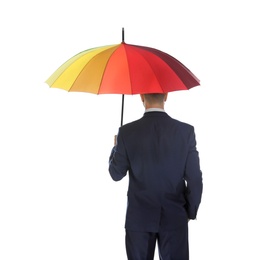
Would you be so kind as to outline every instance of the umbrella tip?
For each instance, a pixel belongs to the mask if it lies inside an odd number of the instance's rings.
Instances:
[[[122,27],[122,43],[124,43],[124,27]]]

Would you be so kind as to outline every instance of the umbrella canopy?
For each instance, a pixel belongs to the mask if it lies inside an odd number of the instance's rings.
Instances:
[[[80,53],[71,58],[54,72],[50,78],[46,81],[51,87],[63,89],[69,91],[76,91],[93,93],[98,94],[133,94],[156,93],[165,93],[178,90],[185,90],[193,87],[199,85],[199,81],[190,70],[185,67],[181,62],[168,54],[156,49],[148,47],[127,44],[123,42],[120,44],[105,46],[87,50]]]
[[[122,31],[122,43],[89,49],[82,52],[76,55],[70,59],[61,66],[48,78],[46,82],[50,87],[63,89],[67,91],[84,92],[99,94],[123,94],[122,99],[122,103],[121,126],[122,124],[124,95],[125,94],[165,93],[180,90],[186,90],[199,85],[199,80],[192,72],[179,61],[170,55],[166,53],[156,49],[148,47],[129,44],[124,42],[124,28]]]

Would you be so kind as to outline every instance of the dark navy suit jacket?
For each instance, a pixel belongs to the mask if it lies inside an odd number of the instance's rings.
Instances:
[[[136,231],[153,232],[173,230],[186,223],[188,219],[195,219],[199,205],[201,201],[202,189],[202,176],[199,163],[199,157],[196,147],[195,135],[193,126],[173,119],[166,112],[146,112],[142,118],[138,120],[122,126],[119,130],[117,137],[117,144],[112,150],[109,160],[109,172],[114,181],[120,181],[129,172],[128,203],[126,217],[125,228],[129,230]]]

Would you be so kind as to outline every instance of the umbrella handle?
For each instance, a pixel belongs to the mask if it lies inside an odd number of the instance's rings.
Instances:
[[[124,106],[124,94],[122,94],[122,102],[121,115],[121,127],[123,124],[123,120]]]

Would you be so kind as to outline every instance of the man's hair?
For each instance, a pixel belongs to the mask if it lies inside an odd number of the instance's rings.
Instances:
[[[152,93],[148,94],[144,94],[144,96],[147,101],[147,102],[152,103],[160,103],[164,102],[165,94],[163,93]]]

